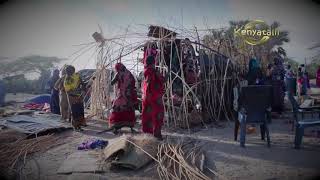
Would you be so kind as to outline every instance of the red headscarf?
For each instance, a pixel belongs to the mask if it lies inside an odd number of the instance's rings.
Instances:
[[[149,85],[149,87],[154,97],[162,96],[163,95],[164,85],[164,78],[155,68],[155,60],[153,56],[149,56],[146,61],[146,68],[144,72],[144,75],[147,79],[148,77],[149,82],[145,82],[144,85],[144,92],[147,93],[146,91],[147,89],[148,83]],[[155,88],[155,86],[158,86],[158,88]]]
[[[127,68],[121,63],[117,63],[115,66],[115,70],[118,72],[123,71]]]

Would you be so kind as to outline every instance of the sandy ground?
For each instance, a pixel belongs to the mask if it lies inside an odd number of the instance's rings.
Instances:
[[[260,140],[259,131],[247,136],[246,144],[246,148],[241,148],[238,142],[233,141],[233,123],[224,123],[226,127],[222,128],[209,127],[200,129],[196,132],[189,134],[181,129],[179,132],[163,132],[167,137],[186,138],[191,138],[203,143],[206,154],[206,162],[208,167],[215,170],[221,175],[228,179],[307,179],[319,176],[320,158],[320,138],[312,137],[304,137],[303,142],[303,148],[299,150],[293,149],[293,142],[294,136],[289,125],[285,123],[285,118],[281,119],[274,119],[270,126],[271,136],[271,148],[268,148],[265,141]],[[78,151],[77,146],[82,142],[91,138],[97,138],[112,139],[119,136],[107,133],[97,136],[96,132],[102,130],[105,125],[103,122],[94,121],[90,121],[88,127],[81,133],[70,131],[62,133],[61,136],[65,137],[65,144],[61,145],[41,154],[37,154],[34,156],[40,167],[40,179],[85,179],[89,178],[98,179],[158,179],[154,164],[153,163],[138,171],[123,170],[121,171],[109,171],[101,175],[95,174],[87,174],[57,175],[57,171],[65,159],[72,153]],[[129,133],[125,129],[122,133]]]
[[[180,138],[191,138],[202,143],[206,154],[206,163],[209,168],[213,169],[227,179],[264,179],[268,180],[285,179],[306,179],[313,178],[320,175],[320,138],[309,136],[304,137],[302,149],[298,150],[293,148],[294,133],[291,130],[291,125],[285,122],[293,116],[289,113],[285,113],[281,118],[274,118],[270,124],[271,142],[271,148],[268,148],[266,142],[260,139],[259,130],[255,133],[247,135],[246,144],[246,148],[241,148],[239,142],[233,141],[233,122],[226,122],[222,123],[224,127],[218,128],[210,124],[205,127],[197,127],[190,133],[185,130],[164,130],[165,137]],[[116,179],[131,179],[159,179],[155,167],[155,162],[137,171],[124,170],[118,171],[111,171],[101,174],[78,173],[69,175],[58,175],[57,171],[65,159],[74,152],[78,151],[77,146],[82,142],[91,138],[103,138],[109,140],[118,137],[110,133],[106,133],[98,135],[96,133],[106,128],[106,122],[90,120],[84,131],[80,133],[70,130],[56,135],[64,137],[64,144],[51,149],[44,153],[34,155],[33,157],[38,164],[39,168],[37,168],[33,160],[28,160],[25,172],[31,173],[27,179],[35,179],[39,174],[41,179],[47,180],[56,179],[62,180],[65,179]],[[305,133],[308,134],[315,128],[311,128]],[[124,129],[123,133],[130,133]]]

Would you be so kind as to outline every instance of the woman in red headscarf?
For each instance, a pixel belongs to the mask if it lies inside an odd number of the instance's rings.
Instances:
[[[137,93],[135,87],[135,80],[133,76],[129,70],[121,63],[117,63],[115,66],[116,74],[114,78],[111,83],[113,86],[116,82],[117,84],[116,98],[113,102],[111,117],[110,115],[109,120],[109,127],[110,129],[114,129],[114,133],[117,133],[117,130],[123,128],[121,127],[127,126],[132,128],[134,126],[135,122],[135,106],[137,102]]]
[[[164,109],[163,103],[162,101],[162,97],[164,93],[164,86],[165,78],[156,70],[155,65],[155,60],[153,56],[149,56],[146,60],[144,75],[145,79],[143,85],[143,91],[142,114],[142,128],[143,132],[153,134],[156,138],[162,139],[161,130],[161,126],[163,125]]]

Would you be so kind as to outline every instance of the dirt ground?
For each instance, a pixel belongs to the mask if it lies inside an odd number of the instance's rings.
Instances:
[[[206,161],[209,168],[213,169],[227,179],[289,179],[307,179],[319,176],[320,158],[319,154],[320,150],[320,138],[312,137],[304,137],[303,142],[303,148],[299,150],[293,149],[293,133],[290,129],[290,125],[286,124],[284,119],[274,119],[270,127],[271,135],[271,148],[268,148],[265,141],[260,140],[259,132],[254,133],[247,136],[246,144],[246,148],[241,148],[238,142],[233,141],[233,123],[226,123],[224,128],[209,127],[200,129],[196,132],[189,134],[183,131],[173,133],[169,132],[163,133],[168,137],[184,138],[188,137],[194,139],[203,143],[206,154]],[[97,179],[158,179],[154,162],[138,171],[123,170],[119,171],[109,171],[100,175],[96,174],[83,174],[59,175],[56,173],[63,161],[72,153],[78,151],[77,146],[82,142],[91,138],[97,138],[112,139],[119,136],[107,133],[97,136],[96,132],[103,129],[104,123],[96,121],[91,121],[85,131],[81,133],[70,131],[62,133],[58,136],[65,136],[66,143],[41,154],[36,154],[34,157],[39,164],[40,170],[40,179],[44,179],[48,180],[55,179],[86,179],[90,178]],[[129,133],[129,131],[124,130],[123,133]]]
[[[264,179],[268,180],[285,179],[307,179],[320,177],[320,137],[310,136],[313,130],[320,130],[312,128],[307,131],[303,141],[303,146],[299,151],[293,148],[294,133],[291,130],[291,125],[286,122],[293,116],[289,113],[285,113],[279,118],[274,118],[270,125],[271,145],[268,149],[266,142],[260,139],[259,128],[255,133],[247,135],[246,142],[246,148],[241,148],[239,142],[233,141],[233,130],[234,126],[233,122],[226,122],[222,123],[223,127],[218,128],[214,125],[210,124],[205,127],[197,127],[190,132],[186,130],[164,130],[165,137],[176,138],[191,138],[202,143],[206,154],[206,163],[208,167],[214,170],[227,179]],[[97,132],[106,128],[106,122],[90,120],[87,126],[83,132],[75,132],[71,130],[56,134],[64,138],[64,144],[51,149],[44,153],[34,155],[33,158],[37,161],[29,160],[25,169],[28,179],[34,179],[39,176],[42,180],[60,179],[58,180],[85,179],[131,179],[159,179],[155,167],[155,163],[152,163],[145,167],[137,171],[124,170],[118,171],[108,171],[102,174],[76,173],[65,175],[58,175],[57,171],[65,159],[71,154],[77,151],[77,146],[86,140],[93,138],[101,138],[110,140],[119,136],[111,133],[97,134]],[[129,130],[124,129],[122,133],[129,133]],[[36,164],[33,162],[38,162],[38,169]]]

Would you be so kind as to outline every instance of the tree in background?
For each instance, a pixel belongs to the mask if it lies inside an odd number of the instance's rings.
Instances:
[[[230,57],[235,60],[235,63],[246,66],[248,62],[251,57],[256,57],[261,60],[262,67],[266,67],[268,64],[273,62],[272,59],[276,56],[284,58],[286,57],[286,51],[281,46],[285,43],[289,42],[289,31],[280,31],[279,36],[275,36],[270,38],[266,43],[258,45],[253,46],[248,44],[240,37],[234,36],[234,29],[241,27],[245,25],[251,21],[247,20],[241,20],[239,21],[229,21],[229,27],[225,29],[214,29],[209,30],[209,34],[205,35],[202,40],[204,44],[224,55]],[[281,23],[273,22],[268,28],[279,29]]]
[[[306,68],[309,74],[310,78],[316,78],[316,73],[320,65],[320,42],[317,43],[313,45],[313,46],[308,49],[311,50],[316,50],[318,51],[316,55],[314,57],[313,56],[311,61],[310,63],[306,65]]]
[[[1,60],[0,74],[4,79],[6,83],[8,92],[14,92],[12,93],[18,92],[41,93],[45,93],[45,86],[51,75],[51,71],[54,67],[57,64],[64,60],[60,58],[54,57],[49,57],[34,55],[22,57],[16,60],[11,60],[5,59]],[[24,75],[29,73],[37,74],[40,77],[36,80],[27,80]]]
[[[296,73],[297,73],[299,65],[300,65],[298,62],[290,58],[286,57],[284,60],[286,64],[287,64],[291,65],[291,69]]]
[[[55,65],[63,60],[65,60],[55,57],[49,57],[34,55],[30,56],[28,56],[22,57],[16,60],[2,60],[2,62],[0,68],[0,75],[5,76],[3,77],[9,76],[22,74],[31,73],[36,73],[40,74],[44,71],[46,71],[52,69]]]

